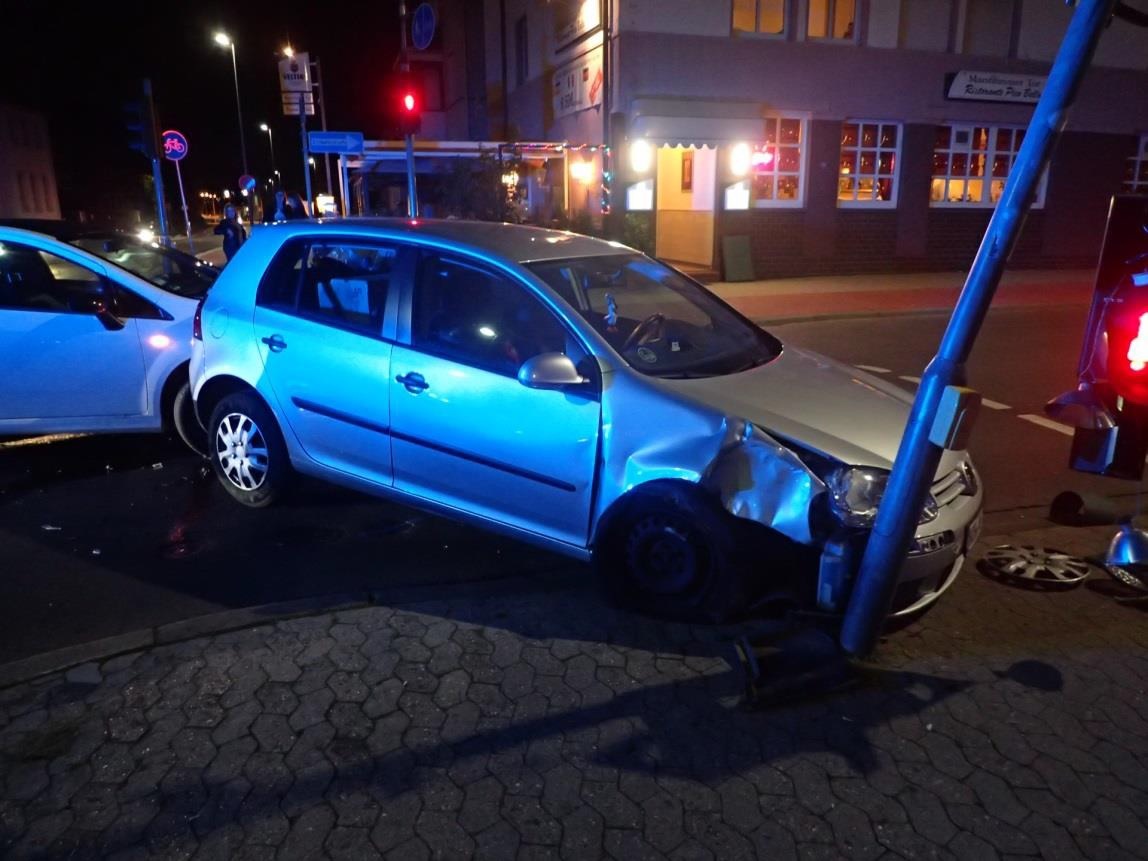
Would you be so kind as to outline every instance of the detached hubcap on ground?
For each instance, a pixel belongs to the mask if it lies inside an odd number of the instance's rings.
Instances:
[[[232,484],[244,491],[255,491],[264,483],[268,469],[268,448],[262,432],[250,417],[237,413],[231,413],[224,417],[217,428],[215,451],[223,473]]]

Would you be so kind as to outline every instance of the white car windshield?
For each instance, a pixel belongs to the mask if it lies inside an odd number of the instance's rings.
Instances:
[[[780,342],[751,323],[707,290],[664,264],[638,254],[620,254],[531,263],[526,266],[559,293],[635,369],[646,375],[668,378],[692,378],[731,374],[769,362],[781,352]]]
[[[218,276],[219,270],[177,250],[163,248],[154,243],[149,243],[126,237],[93,234],[78,236],[69,240],[70,243],[115,264],[169,292],[190,298],[202,298]]]

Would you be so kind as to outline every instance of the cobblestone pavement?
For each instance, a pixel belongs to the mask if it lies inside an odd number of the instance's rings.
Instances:
[[[815,701],[755,710],[743,704],[744,675],[730,640],[755,626],[707,629],[653,622],[604,607],[588,587],[552,593],[368,608],[287,621],[117,657],[0,691],[0,857],[316,858],[542,857],[687,858],[1143,858],[1148,857],[1148,629],[1144,612],[1113,602],[1106,576],[1066,594],[1018,591],[984,578],[970,566],[946,599],[924,619],[887,637],[856,687]],[[1097,552],[1112,528],[1043,533],[1071,552]]]

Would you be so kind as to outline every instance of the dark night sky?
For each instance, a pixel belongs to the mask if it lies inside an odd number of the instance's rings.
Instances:
[[[271,169],[267,135],[257,129],[261,121],[273,128],[276,162],[289,186],[302,186],[298,118],[283,118],[278,93],[277,52],[287,41],[321,59],[330,129],[364,131],[368,138],[388,136],[393,131],[382,109],[382,88],[393,67],[399,43],[398,0],[373,0],[369,3],[244,0],[240,2],[114,2],[67,5],[45,0],[0,0],[4,48],[0,54],[0,100],[40,110],[48,119],[64,210],[107,196],[111,188],[136,190],[149,162],[128,148],[122,104],[138,94],[144,76],[152,79],[161,125],[180,129],[189,139],[190,151],[182,166],[189,197],[200,189],[233,186],[242,172],[230,52],[211,41],[214,30],[223,29],[235,40],[250,172],[265,178]],[[164,171],[174,201],[174,171]]]

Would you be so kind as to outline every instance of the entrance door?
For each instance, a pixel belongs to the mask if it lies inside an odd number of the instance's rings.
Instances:
[[[656,214],[656,256],[667,261],[709,268],[713,263],[715,212],[716,149],[706,148],[686,148],[662,146],[657,151]]]

